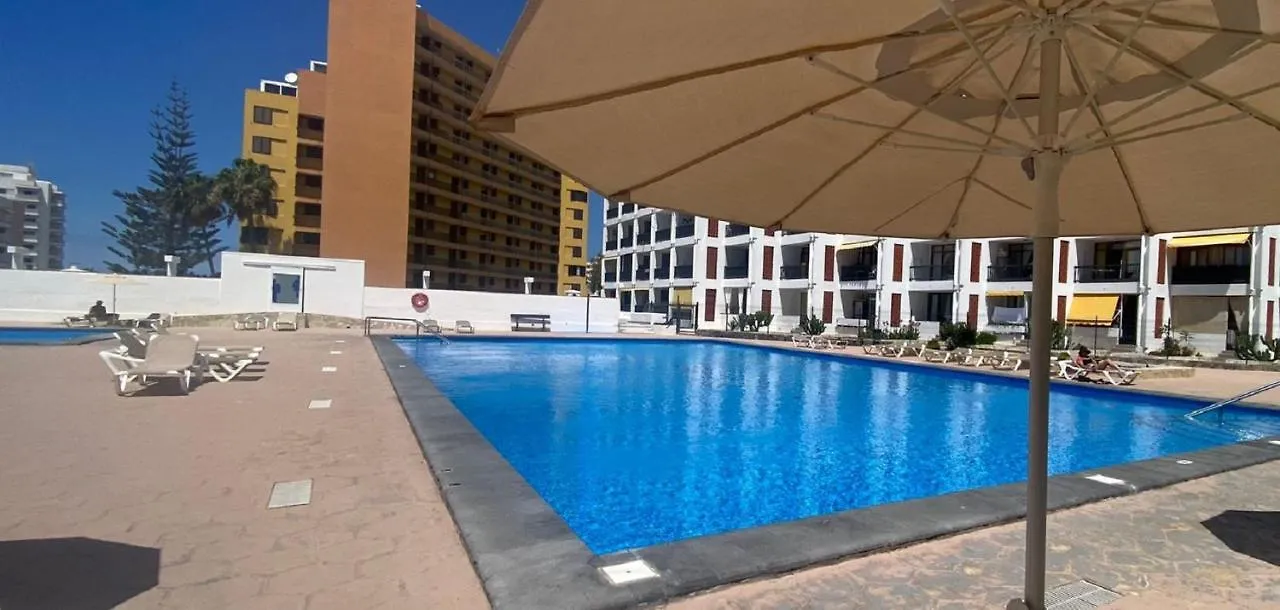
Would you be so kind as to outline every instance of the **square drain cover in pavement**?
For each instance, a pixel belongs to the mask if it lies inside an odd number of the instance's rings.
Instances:
[[[268,509],[307,505],[311,502],[312,488],[312,479],[295,481],[277,482],[273,486],[268,505]]]
[[[308,409],[327,409],[331,407],[332,399],[314,399],[309,402]]]
[[[334,366],[322,366],[321,368],[321,372],[326,372],[324,373],[332,372],[336,372],[338,367]]]
[[[1054,588],[1046,593],[1045,600],[1045,610],[1088,610],[1104,606],[1120,599],[1120,594],[1085,580],[1081,580]]]
[[[609,582],[614,585],[622,585],[654,578],[658,576],[651,566],[642,560],[635,560],[630,562],[599,568]]]

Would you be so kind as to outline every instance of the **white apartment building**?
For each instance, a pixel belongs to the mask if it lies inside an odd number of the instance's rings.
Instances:
[[[53,182],[37,179],[32,167],[18,165],[0,165],[0,267],[18,269],[55,270],[63,268],[65,237],[65,195]]]
[[[767,232],[762,229],[606,200],[603,270],[605,296],[619,298],[624,316],[630,311],[634,319],[665,318],[671,304],[696,304],[699,328],[723,329],[736,314],[765,311],[775,315],[771,331],[789,332],[804,314],[818,315],[833,333],[855,333],[870,326],[894,328],[914,321],[920,325],[922,339],[935,336],[942,321],[964,321],[977,328],[1008,336],[1024,334],[1031,295],[1031,239],[921,240],[807,233]],[[1083,344],[1148,350],[1159,347],[1166,324],[1191,334],[1191,342],[1206,356],[1225,351],[1233,330],[1275,337],[1280,295],[1277,285],[1276,248],[1280,227],[1268,226],[1188,234],[1122,237],[1084,237],[1058,240],[1055,256],[1054,312]]]

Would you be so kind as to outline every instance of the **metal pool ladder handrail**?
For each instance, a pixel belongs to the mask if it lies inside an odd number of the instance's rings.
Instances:
[[[1191,419],[1208,412],[1222,409],[1222,408],[1272,389],[1280,387],[1280,381],[1276,381],[1253,389],[1233,397],[1187,413],[1185,417]]]
[[[364,327],[363,331],[365,336],[371,335],[371,324],[373,320],[383,321],[406,322],[414,324],[416,337],[420,338],[424,330],[428,335],[437,337],[443,344],[448,345],[452,343],[440,333],[429,330],[427,326],[421,321],[416,319],[395,317],[373,316],[368,316],[364,318]]]

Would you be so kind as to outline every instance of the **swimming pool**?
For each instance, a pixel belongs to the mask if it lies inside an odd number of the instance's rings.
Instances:
[[[85,343],[105,339],[111,337],[111,331],[99,328],[68,328],[46,327],[0,327],[0,345],[65,345]]]
[[[819,515],[1025,480],[1026,384],[1024,380],[715,342],[644,340],[501,339],[477,338],[450,342],[404,340],[397,342],[446,396],[594,553],[602,554]],[[1196,401],[1071,386],[1054,388],[1051,411],[1050,473],[1061,474],[1227,444],[1280,432],[1280,415],[1248,409],[1230,409],[1225,426],[1187,422],[1181,415],[1199,405]]]

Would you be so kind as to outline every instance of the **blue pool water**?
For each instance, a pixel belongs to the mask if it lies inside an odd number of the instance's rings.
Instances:
[[[712,342],[689,341],[521,340],[480,338],[442,345],[434,341],[399,341],[428,376],[596,554],[852,509],[1026,480],[1027,389],[1024,380]],[[1082,386],[1054,389],[1051,404],[1051,473],[1067,473],[1230,443],[1280,432],[1280,415],[1249,409],[1230,409],[1225,426],[1187,422],[1181,415],[1200,405],[1193,401],[1115,392]]]
[[[0,345],[58,345],[79,342],[92,339],[111,337],[111,331],[102,329],[86,328],[57,328],[35,327],[0,327]]]

